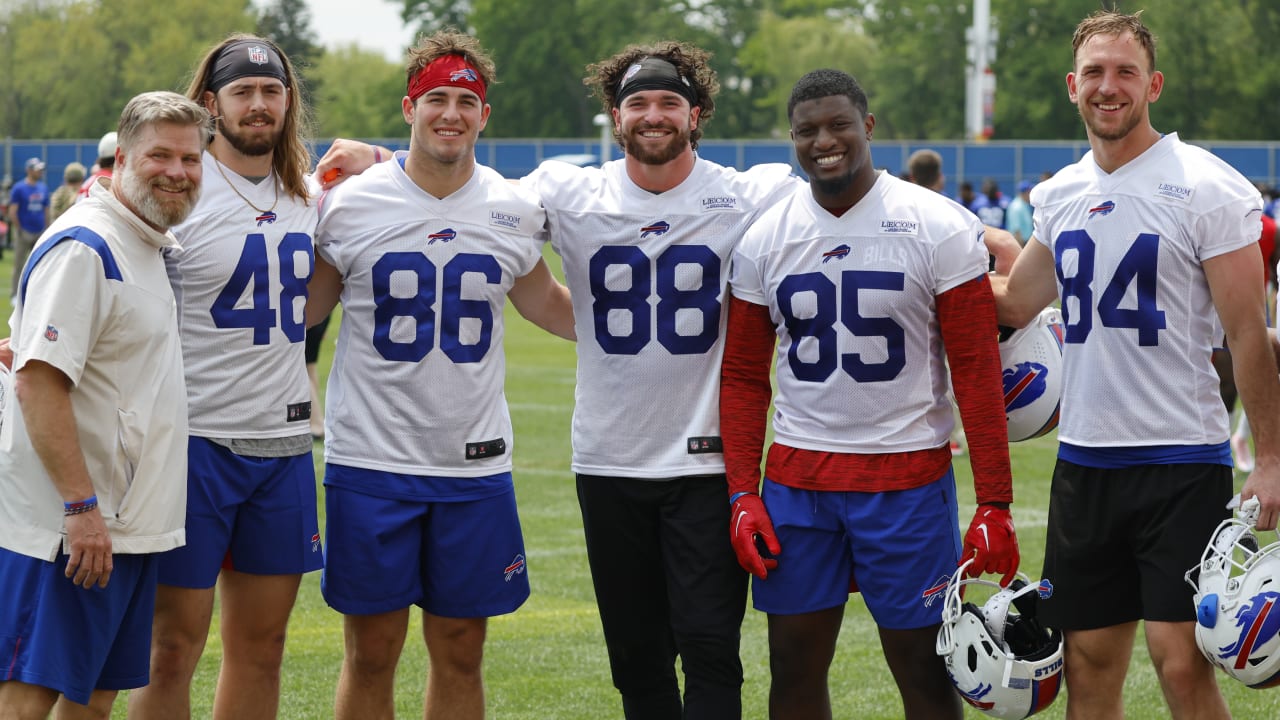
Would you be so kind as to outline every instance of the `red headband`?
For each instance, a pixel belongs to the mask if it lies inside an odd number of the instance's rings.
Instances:
[[[440,86],[449,86],[465,88],[478,94],[482,105],[485,101],[486,89],[484,81],[479,71],[467,63],[466,58],[454,52],[437,58],[428,64],[415,75],[408,85],[408,95],[411,101],[415,101],[421,96],[430,90]]]

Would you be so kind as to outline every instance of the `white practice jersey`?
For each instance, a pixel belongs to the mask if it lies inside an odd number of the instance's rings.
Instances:
[[[724,473],[719,424],[719,378],[725,318],[722,311],[730,255],[749,223],[801,182],[782,164],[761,165],[742,173],[699,158],[690,176],[680,186],[657,195],[640,188],[627,176],[623,159],[607,163],[600,169],[580,168],[557,162],[545,163],[522,182],[538,192],[546,209],[553,247],[560,254],[574,303],[578,357],[572,469],[581,474],[649,478]]]
[[[308,433],[310,392],[304,357],[306,287],[314,267],[312,242],[317,220],[315,204],[304,203],[278,189],[274,174],[256,185],[224,167],[220,169],[212,153],[204,152],[202,196],[187,221],[173,229],[183,248],[167,255],[167,267],[179,306],[179,319],[189,403],[191,434],[204,437],[251,439],[286,437]]]
[[[510,471],[513,436],[504,390],[505,371],[503,309],[515,279],[529,273],[541,257],[545,215],[534,197],[479,164],[468,183],[444,200],[422,191],[406,174],[398,161],[383,163],[341,184],[323,200],[316,250],[341,273],[343,315],[326,398],[326,462],[361,468],[425,476],[475,477]]]
[[[883,171],[867,195],[839,218],[818,205],[807,187],[798,188],[788,200],[773,207],[750,229],[734,255],[730,283],[734,297],[768,307],[778,335],[774,427],[777,441],[792,448],[838,453],[892,453],[925,450],[947,444],[954,420],[947,394],[949,383],[935,297],[984,274],[988,265],[981,221],[960,205],[931,190],[900,180]]]
[[[1209,258],[1255,244],[1260,234],[1261,197],[1255,188],[1225,162],[1171,134],[1110,175],[1097,166],[1091,153],[1033,189],[1034,236],[1054,254],[1065,325],[1064,374],[1060,440],[1069,444],[1097,447],[1218,444],[1229,438],[1228,416],[1219,394],[1219,380],[1210,361],[1218,319],[1201,263]]]

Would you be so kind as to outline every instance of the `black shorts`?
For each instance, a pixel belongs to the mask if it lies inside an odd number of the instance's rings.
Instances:
[[[1095,629],[1141,620],[1175,622],[1194,621],[1193,588],[1183,579],[1187,570],[1197,565],[1214,529],[1230,514],[1225,506],[1233,492],[1232,468],[1218,464],[1145,465],[1119,469],[1101,469],[1082,466],[1058,459],[1052,482],[1043,576],[1053,584],[1053,595],[1041,604],[1041,618],[1049,627],[1067,630]]]

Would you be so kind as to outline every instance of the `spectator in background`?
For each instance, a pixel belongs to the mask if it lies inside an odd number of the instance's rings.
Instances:
[[[98,144],[97,158],[95,165],[88,178],[80,188],[78,199],[82,199],[88,196],[91,187],[99,177],[111,177],[113,172],[117,142],[117,133],[113,131],[103,135]]]
[[[7,204],[6,200],[9,194],[11,187],[11,182],[6,179],[0,182],[0,258],[3,258],[3,251],[12,248],[10,233],[10,225],[7,220]]]
[[[1005,229],[1013,235],[1020,245],[1025,245],[1033,232],[1032,215],[1032,207],[1029,201],[1029,194],[1035,183],[1028,180],[1022,180],[1018,186],[1018,194],[1009,204],[1005,211]]]
[[[985,224],[990,227],[1005,228],[1005,210],[1008,204],[1008,200],[1004,198],[995,180],[991,178],[985,178],[982,185],[982,196],[986,201],[979,204],[974,211]]]
[[[86,176],[87,170],[81,163],[73,162],[66,166],[63,175],[64,183],[55,190],[50,197],[49,214],[49,222],[53,221],[75,203],[80,188]]]
[[[1264,199],[1264,214],[1272,218],[1276,218],[1278,207],[1280,204],[1280,192],[1275,187],[1259,183],[1257,186]]]
[[[916,184],[941,193],[945,186],[945,178],[942,172],[942,159],[939,153],[930,149],[921,149],[912,153],[907,162],[907,179]]]
[[[45,164],[40,158],[32,157],[25,162],[26,177],[14,184],[9,196],[8,217],[13,228],[12,242],[15,253],[10,289],[11,294],[16,296],[19,280],[28,255],[39,237],[48,225],[48,190],[43,178]]]
[[[981,217],[980,210],[987,206],[988,201],[986,196],[975,193],[972,183],[967,181],[962,181],[959,186],[956,201],[968,209],[976,215]]]

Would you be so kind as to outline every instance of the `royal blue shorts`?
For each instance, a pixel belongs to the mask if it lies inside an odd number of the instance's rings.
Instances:
[[[814,491],[786,487],[765,478],[762,495],[782,548],[777,568],[769,572],[767,580],[752,579],[753,607],[765,613],[787,615],[814,612],[846,604],[853,576],[877,625],[889,629],[916,629],[940,623],[946,583],[956,569],[961,549],[954,475],[950,469],[940,479],[919,488],[879,493]]]
[[[524,546],[510,473],[505,473],[507,490],[484,498],[455,501],[391,498],[361,493],[347,486],[354,475],[387,473],[329,465],[325,473],[341,472],[345,486],[326,485],[326,559],[321,588],[326,602],[341,613],[352,615],[380,614],[416,605],[437,616],[464,618],[487,617],[514,612],[530,594]],[[445,478],[445,484],[459,483],[460,479]],[[423,478],[420,482],[430,484],[435,478]]]
[[[188,588],[213,588],[222,567],[257,575],[289,575],[319,570],[324,563],[318,524],[314,468],[311,453],[281,458],[263,458],[238,455],[222,445],[192,435],[188,445],[188,500],[186,518],[186,545],[160,555],[159,581],[163,584]]]
[[[87,705],[94,690],[120,690],[146,686],[149,681],[149,659],[156,587],[157,555],[113,555],[113,570],[106,588],[77,586],[64,576],[68,556],[62,554],[52,563],[0,548],[0,681],[17,681],[56,690],[75,703]]]

